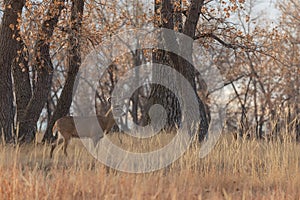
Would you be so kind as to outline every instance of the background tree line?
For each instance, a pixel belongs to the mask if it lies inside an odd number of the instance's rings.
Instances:
[[[76,99],[72,99],[72,91],[76,86],[75,79],[82,61],[91,50],[101,43],[103,37],[109,37],[127,28],[160,27],[177,31],[195,39],[187,50],[189,56],[198,49],[200,53],[196,55],[208,65],[217,67],[224,77],[225,87],[228,92],[227,103],[227,127],[241,136],[250,135],[260,138],[286,133],[299,137],[299,77],[300,71],[299,40],[299,2],[294,0],[281,0],[276,3],[280,13],[277,25],[269,24],[259,17],[260,13],[254,12],[259,3],[255,0],[229,0],[225,1],[201,0],[157,0],[152,2],[127,0],[114,2],[99,0],[92,1],[76,0],[69,1],[59,0],[38,1],[24,0],[3,0],[0,33],[0,121],[1,133],[6,142],[15,142],[28,143],[33,141],[37,130],[45,129],[44,141],[50,141],[52,137],[51,130],[54,123],[60,117],[70,114],[77,108]],[[199,139],[202,140],[207,132],[210,117],[209,106],[214,100],[209,97],[216,91],[209,91],[203,79],[204,74],[197,73],[190,63],[174,54],[156,49],[141,49],[122,56],[113,62],[99,83],[95,96],[97,112],[101,113],[107,106],[106,97],[110,96],[114,86],[120,77],[135,66],[151,62],[169,65],[184,76],[193,87],[199,105],[200,119]],[[167,126],[172,127],[180,125],[181,117],[179,102],[175,95],[166,88],[159,85],[147,84],[137,90],[127,102],[128,108],[127,118],[132,118],[135,123],[145,125],[150,122],[147,114],[150,106],[157,103],[164,106],[168,115]],[[174,38],[161,38],[167,45],[171,43],[179,46],[181,42]]]

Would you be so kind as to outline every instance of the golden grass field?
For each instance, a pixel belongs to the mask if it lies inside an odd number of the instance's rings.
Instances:
[[[109,169],[89,155],[79,140],[73,139],[68,150],[69,157],[65,158],[61,150],[56,150],[53,160],[49,158],[50,145],[26,145],[19,147],[1,145],[0,154],[0,199],[126,199],[300,199],[300,146],[287,138],[280,141],[260,141],[249,139],[234,140],[231,136],[223,136],[210,154],[203,159],[199,159],[199,147],[195,144],[179,159],[167,168],[150,173],[140,174],[131,174]],[[131,140],[128,136],[121,135],[122,145],[126,148],[148,148],[152,145],[159,145],[173,137],[171,134],[165,134],[150,141]],[[118,142],[117,133],[109,136],[113,142]]]

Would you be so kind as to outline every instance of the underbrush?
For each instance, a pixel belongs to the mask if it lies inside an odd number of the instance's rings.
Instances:
[[[107,167],[92,156],[88,152],[79,140],[73,139],[68,149],[68,157],[64,156],[61,150],[56,151],[53,159],[49,158],[50,146],[36,144],[19,146],[1,145],[0,150],[0,199],[238,199],[300,199],[300,172],[299,168],[300,148],[298,143],[288,139],[272,141],[245,139],[234,140],[231,136],[223,136],[212,151],[205,157],[201,159],[199,155],[200,147],[196,142],[178,159],[167,167],[154,172],[137,174],[118,171]],[[157,149],[168,143],[175,136],[171,134],[163,134],[150,139],[140,140],[115,133],[109,136],[110,140],[117,145],[128,151],[146,152]]]

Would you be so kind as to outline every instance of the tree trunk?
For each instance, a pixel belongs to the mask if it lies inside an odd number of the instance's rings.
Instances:
[[[207,133],[208,127],[208,121],[204,103],[201,100],[197,93],[195,80],[196,72],[192,64],[175,54],[170,52],[164,52],[161,50],[155,50],[153,57],[153,62],[171,66],[173,68],[188,80],[195,92],[199,106],[200,118],[199,140],[202,141]],[[150,97],[150,104],[161,104],[166,110],[168,118],[167,121],[167,127],[180,126],[182,112],[177,97],[168,89],[160,85],[153,85]],[[182,29],[181,25],[177,22],[181,23],[180,17],[176,13],[175,18],[176,25],[174,25],[174,16],[173,14],[178,12],[178,9],[174,8],[170,0],[163,0],[160,6],[155,2],[155,14],[162,17],[156,16],[155,19],[161,19],[161,22],[155,21],[155,27],[161,27],[174,30],[176,26],[179,31]],[[197,24],[199,17],[200,11],[203,5],[203,0],[192,0],[188,12],[182,32],[188,36],[194,39]],[[193,43],[185,44],[185,41],[180,41],[178,42],[175,34],[168,34],[167,36],[163,36],[162,40],[167,49],[182,49],[191,61],[193,47]],[[170,77],[163,74],[163,72],[158,72],[154,71],[154,77],[165,79],[165,77]],[[173,76],[172,80],[166,80],[170,84],[175,81],[175,84],[180,84],[175,76]],[[161,13],[157,12],[161,6]]]
[[[147,113],[152,105],[157,104],[162,105],[166,111],[167,117],[166,126],[165,124],[165,129],[169,129],[176,126],[180,126],[181,116],[179,102],[177,98],[174,93],[167,88],[161,85],[157,84],[153,84],[151,87],[151,92],[146,112]],[[161,2],[155,1],[154,10],[155,10],[154,25],[156,28],[162,27],[170,29],[174,29],[173,20],[173,11],[171,2],[168,0],[164,0]],[[152,60],[153,63],[167,65],[173,67],[168,53],[162,50],[158,49],[154,49]],[[175,80],[166,80],[166,77],[171,77],[163,71],[159,71],[154,69],[153,74],[153,81],[160,80],[164,79],[169,85]],[[149,119],[149,115],[146,120],[149,124],[150,117]],[[174,40],[170,42],[174,43]]]
[[[64,7],[64,0],[52,0],[53,8],[49,8],[47,15],[47,19],[43,23],[41,32],[39,36],[35,50],[36,50],[36,62],[34,68],[37,74],[37,78],[34,89],[33,94],[30,100],[22,117],[19,122],[19,140],[21,143],[26,142],[28,143],[34,140],[36,131],[36,125],[42,111],[46,102],[51,89],[52,78],[53,70],[53,66],[49,51],[50,49],[50,40],[53,34],[55,28],[58,22],[61,11]]]
[[[14,90],[15,91],[17,118],[16,125],[19,126],[20,121],[24,120],[24,116],[26,109],[26,108],[32,96],[32,90],[30,80],[29,71],[28,60],[25,58],[29,56],[25,55],[29,52],[23,52],[25,46],[24,45],[23,41],[21,39],[18,43],[18,52],[21,52],[18,56],[14,61],[12,68],[13,68]],[[21,38],[19,34],[16,35]]]
[[[68,71],[66,79],[65,84],[55,110],[49,122],[48,123],[46,131],[42,142],[51,142],[52,138],[52,129],[56,120],[68,114],[72,101],[72,96],[76,78],[79,68],[81,64],[81,55],[79,39],[80,37],[80,30],[81,26],[84,7],[84,0],[73,0],[72,4],[71,13],[71,24],[72,34],[70,34],[70,41],[69,43],[70,47],[68,55]]]
[[[4,137],[6,142],[11,142],[13,138],[12,131],[14,114],[13,107],[13,96],[12,85],[11,68],[13,59],[17,56],[17,47],[18,43],[15,37],[19,31],[18,27],[17,29],[19,15],[21,15],[25,0],[4,0],[4,9],[2,21],[0,29],[0,84],[0,134],[4,133]]]

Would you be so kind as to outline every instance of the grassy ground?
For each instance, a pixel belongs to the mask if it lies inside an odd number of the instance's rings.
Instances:
[[[199,147],[193,145],[182,157],[166,168],[155,172],[143,174],[130,174],[109,169],[89,155],[79,140],[73,140],[68,150],[69,155],[66,159],[61,151],[56,151],[53,159],[49,158],[50,147],[45,145],[31,145],[19,147],[5,146],[0,146],[0,199],[300,199],[300,149],[299,145],[286,139],[282,141],[275,141],[271,142],[251,140],[234,140],[230,137],[222,137],[211,153],[203,159],[199,159]],[[149,146],[161,146],[172,138],[172,134],[165,134],[148,141],[131,140],[125,136],[120,136],[123,148],[132,149],[143,149],[148,150]],[[115,134],[110,136],[112,141],[119,143],[119,137]]]

